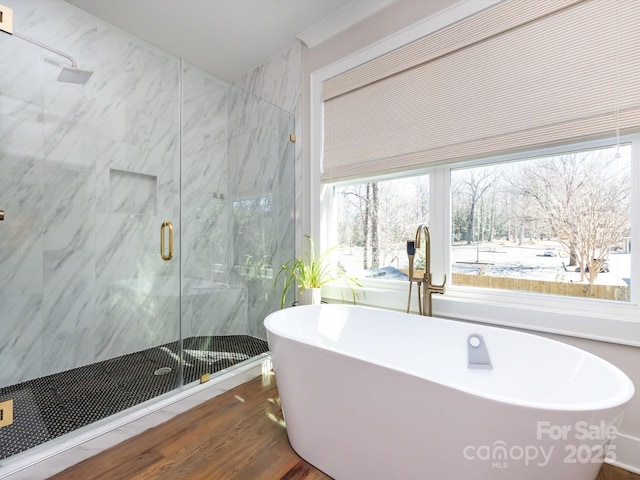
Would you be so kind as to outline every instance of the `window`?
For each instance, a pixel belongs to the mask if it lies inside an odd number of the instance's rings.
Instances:
[[[334,187],[334,207],[337,243],[341,246],[337,251],[339,264],[350,274],[362,278],[393,280],[407,280],[408,259],[406,251],[406,241],[414,238],[417,225],[429,223],[429,175],[416,175],[399,179],[385,180],[374,180]]]
[[[630,301],[631,266],[630,241],[631,146],[625,145],[618,148],[612,147],[570,152],[512,162],[459,168],[451,170],[451,284],[621,301]]]
[[[473,161],[463,166],[438,167],[430,170],[431,174],[405,173],[405,177],[388,180],[372,180],[333,186],[333,213],[338,262],[350,274],[362,280],[408,281],[407,240],[414,240],[418,224],[429,224],[429,192],[439,177],[449,190],[441,193],[450,197],[448,220],[431,226],[432,248],[432,272],[439,259],[449,258],[448,266],[441,264],[442,273],[447,275],[449,290],[475,288],[498,290],[627,302],[631,300],[631,144],[583,149],[566,148],[547,155],[519,155],[517,159]],[[433,237],[450,231],[449,250],[448,257],[434,250]],[[415,269],[425,268],[420,248],[416,253]],[[436,201],[439,208],[446,210],[445,203],[438,197]]]

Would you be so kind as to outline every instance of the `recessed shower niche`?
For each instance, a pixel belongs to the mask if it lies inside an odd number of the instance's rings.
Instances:
[[[110,210],[114,213],[126,213],[140,215],[156,215],[157,211],[157,176],[129,171],[110,169],[109,174],[110,196]]]

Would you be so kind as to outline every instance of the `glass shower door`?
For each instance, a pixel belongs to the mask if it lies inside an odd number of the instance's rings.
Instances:
[[[80,66],[95,71],[85,85],[58,82],[62,61],[48,51],[6,34],[0,33],[0,188],[0,209],[4,211],[4,220],[0,220],[0,326],[0,401],[13,401],[13,424],[0,428],[0,458],[8,457],[180,387],[181,383],[180,342],[180,236],[180,146],[179,61],[89,16],[76,16],[74,32],[59,37],[47,26],[33,25],[26,34],[63,51],[72,52]],[[45,20],[60,14],[59,5],[53,2],[9,2],[14,9],[14,26],[25,25],[24,18]],[[160,248],[161,226],[166,220],[173,223],[173,259],[162,260]],[[166,227],[164,257],[168,257],[169,235]],[[123,57],[132,63],[123,69]]]
[[[294,236],[294,144],[289,137],[294,131],[292,115],[247,92],[219,80],[193,66],[183,62],[182,213],[182,331],[185,359],[185,384],[197,381],[202,374],[219,372],[269,351],[262,323],[267,314],[280,308],[280,295],[274,288],[274,272],[293,255]]]
[[[85,85],[57,81],[65,60],[50,51],[1,32],[0,38],[0,209],[5,211],[0,230],[0,402],[13,402],[13,424],[0,427],[0,460],[199,380],[201,375],[224,371],[268,350],[262,319],[280,306],[280,295],[273,287],[273,275],[293,254],[293,115],[201,71],[63,2],[2,1],[14,10],[14,28],[44,44],[73,55],[81,69],[94,71]]]

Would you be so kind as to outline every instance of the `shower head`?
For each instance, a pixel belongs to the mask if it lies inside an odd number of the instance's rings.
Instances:
[[[94,72],[92,71],[77,69],[77,63],[72,56],[43,43],[13,31],[11,34],[15,37],[19,38],[65,58],[70,61],[72,67],[64,67],[59,75],[57,80],[61,82],[71,83],[85,85]]]
[[[61,82],[72,83],[81,85],[85,85],[93,74],[93,71],[85,70],[80,69],[71,67],[63,67],[63,68],[58,77],[57,80]]]

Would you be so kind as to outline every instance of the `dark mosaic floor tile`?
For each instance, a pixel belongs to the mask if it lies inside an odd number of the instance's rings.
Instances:
[[[0,401],[14,398],[14,424],[0,429],[0,459],[11,456],[136,405],[177,388],[179,384],[179,342],[171,342],[160,346],[6,387],[0,388]],[[185,383],[195,382],[204,374],[217,372],[268,351],[268,345],[266,341],[245,335],[215,336],[193,337],[184,340],[183,371]],[[157,375],[156,370],[167,366],[172,370],[165,375]]]

